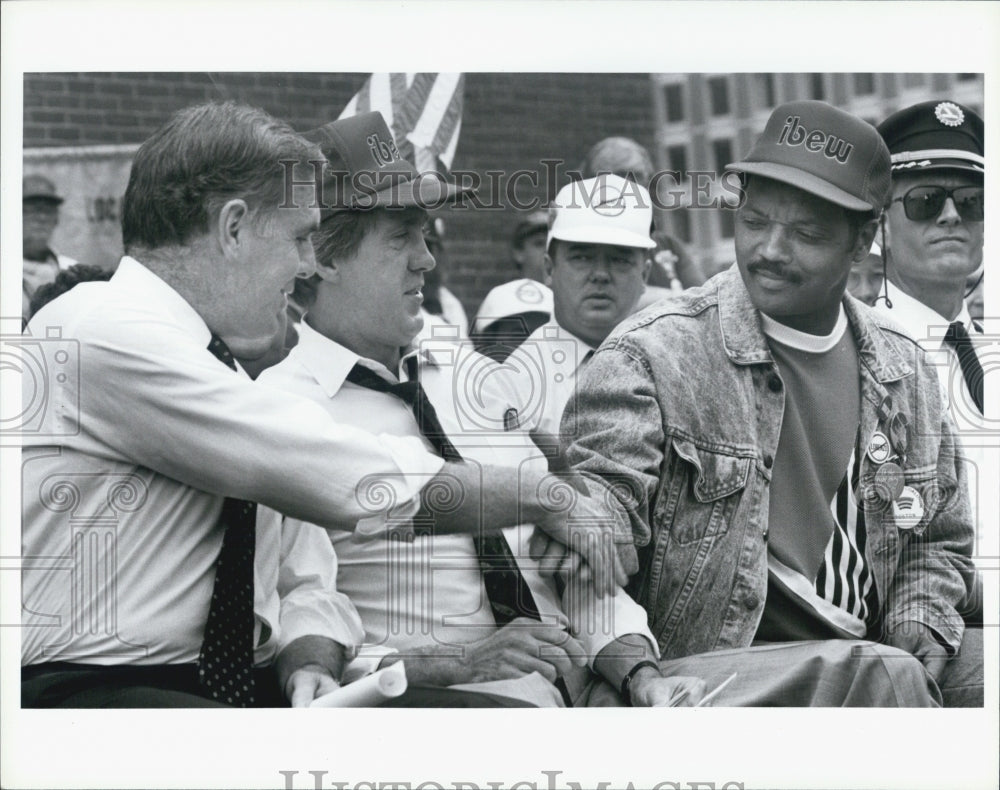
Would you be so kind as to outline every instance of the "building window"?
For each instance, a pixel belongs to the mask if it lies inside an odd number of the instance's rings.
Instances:
[[[711,115],[716,116],[726,115],[730,113],[730,106],[728,85],[728,81],[726,77],[715,77],[707,80],[709,91]]]
[[[903,75],[903,84],[905,89],[911,89],[920,88],[924,86],[926,82],[926,78],[925,74],[915,73],[907,73]]]
[[[825,83],[825,78],[823,73],[809,73],[809,94],[812,99],[817,100],[825,100],[826,96]]]
[[[760,107],[772,108],[777,104],[775,78],[773,74],[757,74],[753,76],[756,93],[756,99]]]
[[[733,161],[732,146],[732,140],[727,138],[721,138],[712,141],[712,149],[716,167],[719,173],[729,163]]]
[[[690,217],[686,208],[677,208],[669,212],[670,222],[670,227],[672,234],[686,244],[692,243],[692,231]]]
[[[712,141],[712,149],[717,173],[721,174],[727,164],[733,161],[733,147],[732,140],[725,138],[721,138]],[[721,237],[725,239],[733,239],[735,232],[735,210],[722,203],[717,212],[719,219],[719,232]]]
[[[687,145],[673,145],[666,148],[666,153],[669,170],[674,171],[678,173],[678,179],[685,179],[688,168],[687,155]]]
[[[855,95],[871,95],[875,93],[875,75],[872,73],[856,73],[854,76],[854,91]]]
[[[664,86],[664,94],[667,122],[672,123],[684,121],[686,117],[684,99],[684,85],[680,83],[672,83]]]

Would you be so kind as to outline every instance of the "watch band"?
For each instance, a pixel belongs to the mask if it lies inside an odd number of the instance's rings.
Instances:
[[[650,660],[644,660],[635,664],[625,676],[621,682],[620,693],[627,706],[633,706],[631,695],[631,683],[634,677],[642,668],[649,667],[659,671],[658,663]]]

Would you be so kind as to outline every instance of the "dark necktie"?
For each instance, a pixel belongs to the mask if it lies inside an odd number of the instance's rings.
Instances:
[[[496,623],[501,627],[518,617],[541,619],[532,594],[503,535],[499,533],[473,536],[487,595]],[[441,456],[450,461],[460,461],[462,456],[445,434],[434,408],[417,379],[415,366],[409,369],[411,381],[395,384],[391,383],[363,365],[355,364],[347,377],[347,381],[375,391],[394,395],[408,404],[413,412],[420,430]],[[416,359],[412,357],[406,361],[416,363]]]
[[[199,660],[199,680],[214,700],[240,707],[252,706],[254,699],[253,660],[254,615],[253,610],[253,574],[254,568],[256,503],[232,498],[225,498],[218,524],[224,530],[222,544],[216,563],[216,577]],[[221,339],[213,335],[208,350],[235,372],[235,361],[229,349]]]
[[[948,344],[955,350],[966,385],[980,414],[984,414],[984,373],[967,330],[961,322],[956,321],[950,324],[943,341]]]

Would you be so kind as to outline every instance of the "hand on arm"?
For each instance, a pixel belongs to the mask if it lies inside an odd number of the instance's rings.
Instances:
[[[488,532],[522,523],[532,523],[555,540],[571,548],[585,559],[593,576],[598,595],[612,594],[628,580],[616,551],[614,540],[614,519],[594,498],[582,495],[565,477],[544,472],[493,466],[480,467],[463,463],[448,463],[423,490],[421,515],[432,517],[438,534]]]

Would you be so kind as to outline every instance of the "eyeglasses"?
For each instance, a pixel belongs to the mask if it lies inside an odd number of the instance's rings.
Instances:
[[[911,189],[899,198],[895,198],[892,202],[902,202],[905,215],[911,221],[924,221],[936,218],[942,210],[948,197],[952,198],[957,212],[964,221],[984,221],[984,188],[977,186],[963,186],[950,189],[940,186],[919,186]]]

